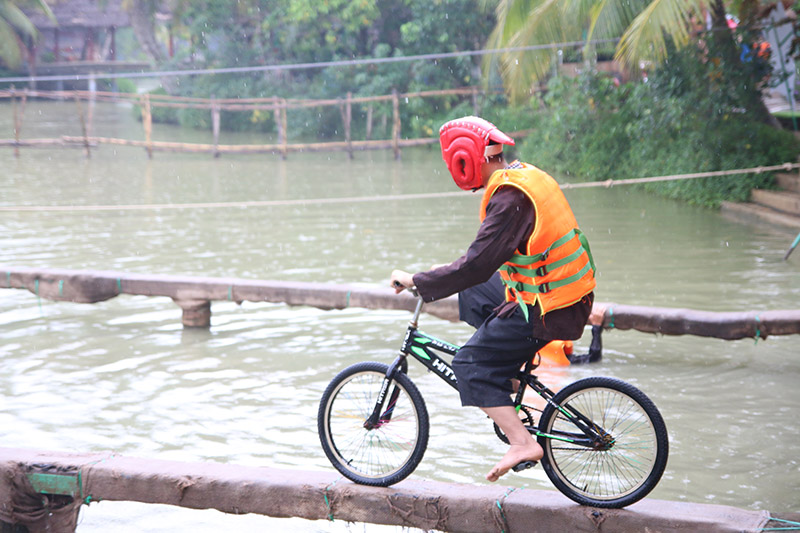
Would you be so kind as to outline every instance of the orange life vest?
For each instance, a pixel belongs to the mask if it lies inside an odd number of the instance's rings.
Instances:
[[[536,214],[534,229],[528,241],[525,254],[516,253],[499,270],[506,289],[506,301],[519,301],[527,320],[528,313],[526,304],[534,305],[538,302],[542,316],[553,310],[570,306],[591,292],[596,285],[594,275],[595,269],[588,243],[579,228],[573,213],[557,182],[550,176],[534,166],[523,163],[517,168],[509,168],[497,171],[491,176],[482,200],[480,215],[482,222],[485,218],[487,204],[499,187],[513,186],[523,191],[533,204]]]

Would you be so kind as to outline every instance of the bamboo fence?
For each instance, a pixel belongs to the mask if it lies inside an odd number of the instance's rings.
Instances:
[[[142,147],[151,159],[155,151],[210,153],[216,158],[223,154],[242,154],[265,153],[280,154],[285,160],[290,152],[325,151],[344,151],[352,158],[355,150],[393,149],[395,159],[400,157],[402,148],[437,143],[437,138],[403,138],[400,112],[401,104],[415,98],[436,98],[448,96],[471,97],[474,114],[479,115],[480,96],[485,93],[476,87],[425,91],[373,96],[354,96],[349,92],[345,98],[312,100],[274,97],[264,98],[204,98],[151,94],[141,94],[95,91],[44,91],[25,89],[0,90],[0,99],[10,99],[12,107],[14,138],[0,139],[0,145],[13,147],[15,156],[19,157],[21,147],[75,147],[84,149],[87,157],[91,157],[91,149],[103,144]],[[25,108],[29,98],[46,99],[63,101],[74,100],[81,129],[81,136],[62,135],[56,138],[21,138]],[[153,108],[190,109],[208,110],[211,116],[212,144],[160,141],[153,139]],[[289,141],[287,112],[293,110],[338,106],[343,124],[344,140],[312,143],[293,143]],[[220,116],[224,112],[273,112],[276,132],[276,142],[269,144],[220,144]],[[125,139],[92,135],[94,102],[124,102],[140,106],[145,140]],[[373,105],[390,102],[392,110],[391,136],[387,139],[372,139],[374,110]],[[353,123],[353,106],[365,107],[365,139],[352,139]]]

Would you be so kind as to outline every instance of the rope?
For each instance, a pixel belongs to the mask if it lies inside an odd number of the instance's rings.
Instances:
[[[408,56],[357,59],[307,63],[217,68],[213,69],[194,69],[150,72],[113,72],[86,74],[12,77],[0,78],[0,82],[7,83],[13,83],[35,81],[73,81],[98,79],[135,78],[153,78],[160,77],[210,75],[294,70],[392,63],[415,61],[435,60],[452,58],[478,56],[547,49],[553,49],[582,46],[586,45],[587,41],[565,42],[505,48],[423,54]],[[590,40],[590,44],[612,43],[617,42],[620,38]]]
[[[365,197],[352,197],[259,201],[221,202],[170,204],[89,205],[23,206],[0,206],[0,212],[72,212],[173,209],[201,209],[294,206],[393,201],[447,198],[453,197],[462,198],[468,197],[461,190],[452,192],[427,193]],[[559,185],[563,190],[598,187],[608,188],[612,186],[640,184],[665,181],[695,179],[777,171],[788,171],[800,167],[799,163],[785,163],[778,165],[753,167],[749,168],[663,176],[617,180],[609,180],[579,183],[566,183]]]
[[[773,517],[769,517],[769,521],[773,521],[791,525],[791,527],[764,527],[759,531],[796,531],[800,530],[800,522],[791,521]]]
[[[758,315],[756,315],[755,318],[755,337],[754,342],[756,345],[761,335],[760,326],[760,319]]]
[[[39,279],[36,279],[34,283],[34,292],[37,298],[38,306],[41,313],[42,311],[42,305],[41,298],[39,292]]]
[[[509,530],[509,525],[503,509],[502,504],[510,494],[519,488],[512,488],[505,492],[505,494],[499,499],[495,501],[496,505],[499,510],[502,521],[501,533],[507,533]]]
[[[602,186],[608,188],[612,186],[634,184],[640,184],[664,181],[681,180],[747,174],[751,173],[760,174],[764,172],[768,172],[781,170],[788,171],[793,169],[800,168],[800,164],[796,163],[785,163],[778,165],[753,167],[749,168],[715,171],[640,178],[617,180],[610,180],[580,183],[568,183],[560,185],[562,189],[572,189],[594,187]]]
[[[331,503],[328,497],[328,492],[337,482],[343,478],[339,478],[324,489],[323,496],[324,500],[327,510],[327,517],[332,523],[334,520],[333,511],[331,505]]]

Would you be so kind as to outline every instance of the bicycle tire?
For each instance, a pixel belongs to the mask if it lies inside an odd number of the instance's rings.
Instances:
[[[636,387],[620,380],[606,377],[591,377],[574,382],[557,393],[543,411],[539,428],[543,433],[565,432],[574,434],[579,430],[555,405],[572,406],[612,435],[611,445],[604,450],[590,448],[542,436],[537,439],[545,451],[541,462],[546,474],[559,491],[579,504],[605,508],[622,508],[642,499],[655,488],[665,469],[669,451],[667,428],[661,415],[653,402]]]
[[[383,423],[377,428],[370,430],[364,428],[364,422],[372,413],[384,378],[388,370],[388,365],[376,362],[361,362],[344,369],[328,385],[321,398],[317,419],[319,436],[324,452],[335,468],[347,478],[356,483],[373,486],[389,486],[404,479],[413,472],[421,461],[427,446],[429,431],[429,419],[423,396],[407,375],[396,371],[392,384],[387,392],[387,405],[381,417]],[[396,390],[398,395],[392,406],[388,404]]]

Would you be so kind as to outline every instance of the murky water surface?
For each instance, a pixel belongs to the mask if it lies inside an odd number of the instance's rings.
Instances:
[[[214,302],[211,331],[182,330],[179,309],[170,299],[124,296],[93,305],[50,302],[22,290],[0,290],[0,446],[86,452],[103,452],[186,461],[206,461],[332,471],[318,444],[315,416],[321,391],[339,370],[360,360],[392,361],[408,319],[407,312],[352,310],[330,311],[270,304]],[[316,199],[454,191],[435,149],[406,150],[398,163],[388,152],[359,153],[352,162],[343,154],[227,157],[157,153],[151,162],[142,149],[101,147],[87,160],[81,150],[24,149],[17,160],[10,149],[0,150],[0,206],[172,204],[308,199],[308,203],[267,207],[229,207],[0,212],[0,265],[52,268],[116,270],[125,272],[384,285],[392,268],[415,270],[456,258],[477,230],[477,194],[445,199],[315,203]],[[670,431],[671,453],[666,475],[651,497],[777,511],[797,511],[800,486],[800,341],[796,336],[731,342],[693,337],[661,337],[635,332],[610,331],[605,334],[605,358],[599,365],[547,371],[543,379],[554,388],[589,375],[611,375],[637,384],[659,405]],[[598,301],[722,311],[792,309],[800,301],[800,252],[782,262],[794,232],[727,219],[718,213],[671,202],[623,187],[566,192],[591,243],[599,270]],[[461,408],[455,393],[415,366],[409,372],[424,394],[433,423],[428,452],[414,477],[477,484],[504,447],[478,410]],[[345,525],[184,510],[165,506],[105,502],[83,509],[79,531],[257,530],[271,524],[294,531],[344,530]],[[23,138],[79,133],[73,105],[28,102]],[[95,133],[133,138],[142,136],[130,110],[105,103],[95,110]],[[470,327],[424,316],[423,330],[456,343],[470,336]],[[554,490],[540,468],[502,481],[509,486]],[[0,108],[0,137],[13,137],[10,106]],[[156,125],[156,138],[205,137]],[[230,134],[226,142],[259,142]]]

